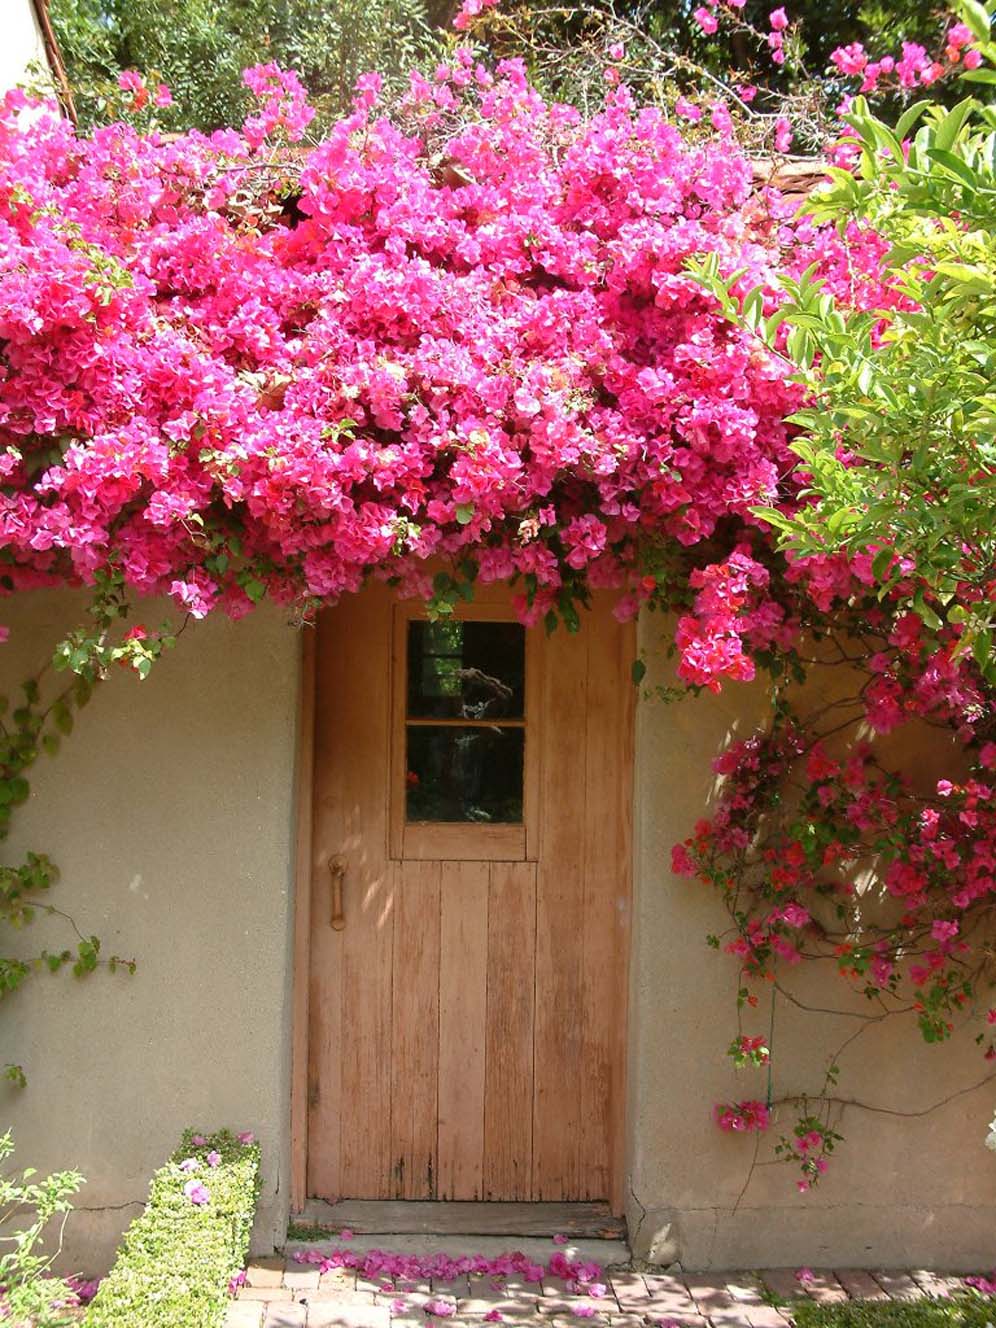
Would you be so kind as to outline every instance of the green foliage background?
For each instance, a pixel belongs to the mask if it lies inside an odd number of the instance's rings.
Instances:
[[[346,106],[357,74],[374,68],[383,74],[389,86],[398,86],[407,70],[434,61],[458,6],[457,0],[203,0],[50,0],[51,13],[84,128],[102,119],[120,69],[156,70],[170,87],[176,104],[162,119],[166,127],[211,129],[240,122],[248,103],[240,72],[247,66],[271,60],[299,72],[319,111],[318,129]],[[557,61],[537,61],[533,36],[547,49],[573,51],[595,24],[605,31],[617,20],[645,34],[658,47],[679,52],[721,78],[754,64],[754,53],[743,40],[705,37],[692,17],[693,3],[650,3],[646,0],[602,0],[594,4],[561,7],[555,0],[504,0],[497,54],[524,54],[538,82],[562,97],[581,100],[576,61],[564,63],[559,81],[553,74]],[[829,5],[818,0],[787,0],[789,19],[801,19],[805,45],[801,54],[810,75],[824,76],[830,52],[838,45],[861,39],[874,52],[896,50],[900,39],[921,40],[931,49],[943,29],[945,9],[931,0],[841,0]],[[778,95],[789,91],[796,75],[765,58],[759,72],[762,85]],[[763,30],[776,0],[747,0],[741,16]]]
[[[347,105],[357,75],[374,68],[396,83],[404,71],[430,58],[437,44],[422,0],[346,0],[317,4],[310,0],[51,0],[51,16],[84,127],[101,120],[121,69],[155,70],[170,88],[176,105],[160,118],[169,129],[196,127],[207,131],[242,121],[250,100],[240,78],[243,68],[270,61],[297,70],[310,92],[321,122],[330,120]]]

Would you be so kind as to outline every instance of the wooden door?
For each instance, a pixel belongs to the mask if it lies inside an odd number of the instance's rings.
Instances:
[[[307,1190],[312,1197],[527,1200],[609,1200],[619,1212],[630,875],[633,631],[615,622],[607,596],[597,601],[577,634],[518,628],[505,591],[482,589],[450,633],[426,626],[420,610],[372,587],[323,615],[318,627],[309,1014]],[[432,693],[458,690],[458,698],[431,700],[420,718],[422,676]],[[484,675],[488,700],[459,690]],[[518,678],[509,687],[491,677],[506,668]]]

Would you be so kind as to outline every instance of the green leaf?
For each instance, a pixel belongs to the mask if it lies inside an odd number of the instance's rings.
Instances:
[[[455,515],[457,523],[463,526],[468,524],[473,520],[475,512],[475,508],[473,503],[461,503],[456,506]]]
[[[950,149],[976,103],[974,98],[970,96],[964,99],[948,112],[936,129],[932,146],[935,149]]]
[[[751,508],[752,514],[777,529],[788,532],[797,528],[795,522],[778,509],[769,507],[760,506]]]
[[[978,0],[956,0],[956,9],[978,40],[983,41],[988,39],[990,31],[990,19],[986,9]]]
[[[966,71],[961,75],[962,81],[989,85],[996,84],[996,70],[979,68],[981,69]]]
[[[914,597],[914,607],[928,628],[935,632],[942,627],[942,621],[926,601],[921,590]]]
[[[901,141],[905,140],[911,130],[916,124],[931,103],[928,99],[922,99],[910,105],[900,117],[895,127],[896,137]]]
[[[743,321],[752,329],[756,329],[759,325],[762,317],[764,296],[761,288],[757,287],[751,290],[743,301],[742,314]]]
[[[874,557],[872,564],[872,570],[877,581],[886,578],[895,556],[894,550],[890,547],[885,547],[878,550]]]
[[[947,150],[935,147],[928,149],[928,155],[945,169],[973,190],[978,188],[979,184],[978,178],[962,159],[955,154]]]
[[[53,705],[52,716],[57,729],[62,733],[67,735],[71,733],[74,725],[73,715],[65,701],[59,700]]]
[[[974,637],[972,644],[972,651],[976,664],[985,675],[989,666],[991,653],[991,639],[988,632],[982,631]]]
[[[639,685],[645,678],[647,671],[647,666],[644,660],[638,659],[633,661],[631,668],[631,675],[632,681],[635,685]]]

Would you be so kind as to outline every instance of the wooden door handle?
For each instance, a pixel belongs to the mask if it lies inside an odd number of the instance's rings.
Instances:
[[[328,864],[331,886],[330,926],[335,930],[340,931],[345,928],[345,919],[343,897],[343,885],[346,868],[345,860],[340,856],[334,856],[329,859]]]

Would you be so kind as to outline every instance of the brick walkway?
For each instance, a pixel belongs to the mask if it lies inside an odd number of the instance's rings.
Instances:
[[[791,1299],[805,1297],[824,1302],[849,1299],[905,1300],[971,1290],[961,1278],[922,1271],[818,1271],[804,1284],[798,1281],[793,1270],[773,1270],[760,1273],[667,1275],[624,1271],[606,1273],[607,1297],[597,1300],[570,1293],[552,1278],[540,1284],[508,1281],[498,1289],[490,1277],[463,1277],[454,1282],[395,1285],[387,1290],[382,1279],[373,1282],[343,1269],[327,1273],[280,1257],[252,1262],[246,1284],[228,1310],[225,1328],[447,1328],[485,1328],[498,1319],[484,1317],[497,1310],[506,1325],[531,1324],[535,1328],[644,1328],[666,1320],[683,1328],[785,1328],[791,1321]],[[435,1317],[426,1309],[427,1304],[452,1306],[452,1313]],[[765,1290],[785,1302],[779,1309],[766,1302]]]

